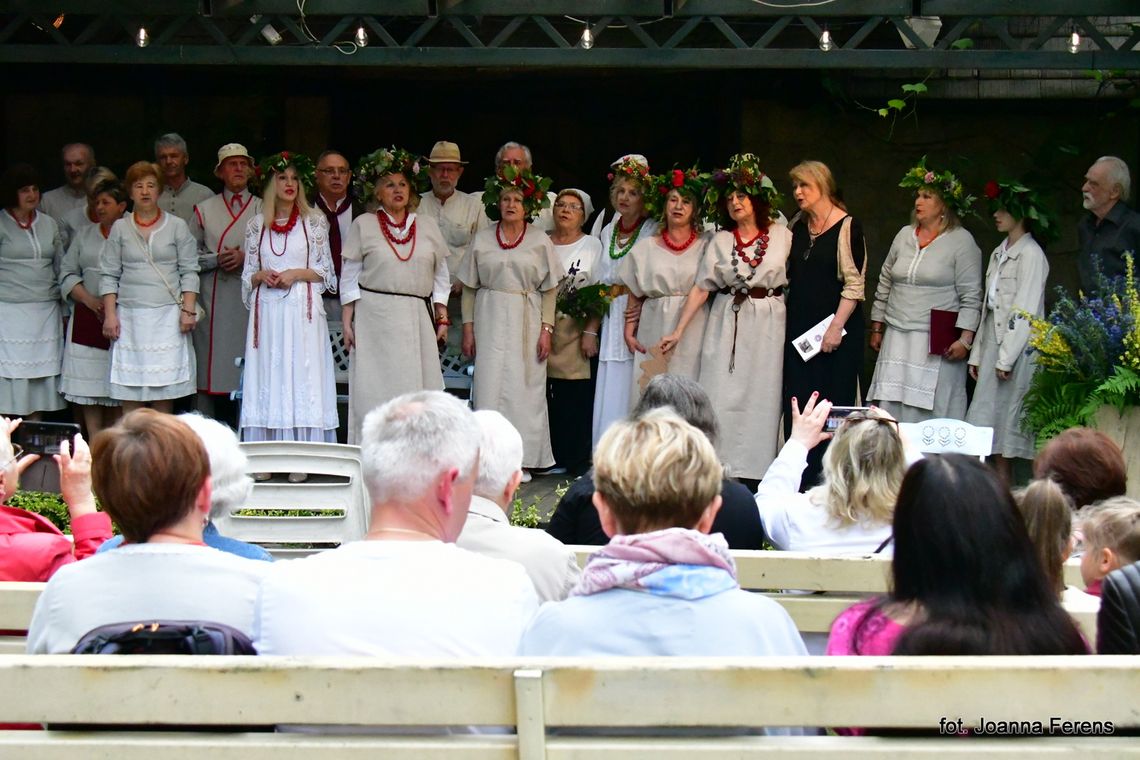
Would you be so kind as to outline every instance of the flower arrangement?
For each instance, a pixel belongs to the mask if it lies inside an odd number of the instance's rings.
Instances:
[[[1069,427],[1088,425],[1100,407],[1110,404],[1120,410],[1140,403],[1140,299],[1134,278],[1134,262],[1131,254],[1125,254],[1126,274],[1110,281],[1098,269],[1095,274],[1097,289],[1093,297],[1080,293],[1076,301],[1059,287],[1057,302],[1046,319],[1037,319],[1023,312],[1014,317],[1030,319],[1031,331],[1028,351],[1036,351],[1036,370],[1023,403],[1023,427],[1035,434],[1039,445]]]
[[[1056,223],[1051,214],[1041,201],[1035,191],[1019,182],[989,180],[984,187],[983,194],[988,201],[991,213],[1003,208],[1016,220],[1030,220],[1032,228],[1031,232],[1038,242],[1045,243],[1055,241],[1059,235]]]
[[[711,176],[711,181],[704,197],[705,218],[715,220],[719,226],[724,227],[728,221],[726,214],[719,206],[720,199],[728,194],[739,191],[755,197],[759,196],[770,208],[770,219],[778,218],[778,208],[782,199],[771,178],[760,169],[757,157],[749,152],[732,156],[726,168],[715,170]]]
[[[494,222],[501,219],[499,204],[501,193],[506,190],[517,190],[522,193],[524,210],[527,220],[532,221],[542,209],[551,205],[547,193],[552,183],[552,179],[534,174],[528,169],[505,164],[498,173],[486,178],[482,200],[488,215]]]
[[[626,154],[611,164],[612,171],[607,174],[607,180],[612,183],[619,178],[625,178],[633,180],[643,187],[647,186],[650,178],[648,160],[640,154]]]
[[[613,299],[610,286],[597,283],[587,284],[588,278],[582,276],[576,267],[572,265],[558,292],[556,307],[557,311],[575,319],[579,326],[583,328],[590,319],[601,319],[608,311]]]
[[[708,184],[709,174],[700,172],[696,165],[685,170],[675,168],[666,174],[649,176],[649,189],[644,198],[645,207],[651,217],[660,221],[664,220],[667,195],[675,189],[685,196],[692,198],[694,202],[694,212],[693,225],[699,227],[703,219],[703,198]]]
[[[959,179],[951,171],[936,172],[926,167],[926,155],[918,163],[907,172],[899,183],[899,187],[916,189],[928,188],[937,193],[948,207],[961,219],[971,213],[976,197],[968,194]]]
[[[263,188],[266,181],[274,174],[283,173],[290,165],[294,168],[301,183],[305,194],[311,192],[315,186],[315,166],[311,160],[303,154],[289,151],[283,151],[264,158],[254,169],[254,176],[251,184],[255,184],[259,188]]]
[[[402,172],[417,193],[424,193],[430,186],[430,180],[427,174],[427,162],[409,151],[394,146],[373,151],[360,159],[354,172],[354,189],[357,197],[367,202],[374,200],[375,184],[381,177],[397,172]]]

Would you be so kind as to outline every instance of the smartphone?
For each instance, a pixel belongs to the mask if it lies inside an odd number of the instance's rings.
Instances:
[[[67,440],[72,451],[74,451],[74,437],[80,433],[80,426],[72,423],[64,423],[24,421],[15,430],[12,437],[14,443],[18,445],[28,454],[54,455],[60,453],[60,443]]]
[[[823,428],[823,432],[835,432],[849,415],[856,413],[860,413],[869,411],[870,407],[838,406],[833,406],[830,411]]]

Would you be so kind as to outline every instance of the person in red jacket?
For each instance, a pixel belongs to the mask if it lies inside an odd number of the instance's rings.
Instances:
[[[88,446],[80,434],[76,436],[73,455],[67,442],[63,444],[61,454],[53,456],[60,468],[61,494],[69,510],[74,541],[70,541],[54,524],[40,515],[21,509],[2,505],[18,490],[19,474],[39,458],[37,454],[20,457],[9,436],[21,422],[0,417],[0,581],[46,581],[62,566],[93,554],[100,545],[112,535],[110,517],[97,510],[91,487],[91,458]]]

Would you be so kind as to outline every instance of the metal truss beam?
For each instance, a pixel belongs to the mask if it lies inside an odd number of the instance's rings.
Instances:
[[[837,0],[820,6],[787,0],[515,0],[162,0],[53,0],[0,0],[0,63],[112,63],[162,65],[267,65],[411,67],[718,69],[933,69],[1140,70],[1140,17],[1136,0],[916,0]],[[922,33],[910,16],[917,9],[941,23],[933,38]],[[1070,54],[1065,42],[1073,30],[1082,36],[1079,52]],[[135,43],[135,32],[145,25],[150,43],[141,49]],[[830,51],[820,50],[819,37],[826,29],[835,43]],[[582,32],[589,27],[595,41],[591,50],[581,46]],[[371,43],[361,48],[352,40],[362,27]]]

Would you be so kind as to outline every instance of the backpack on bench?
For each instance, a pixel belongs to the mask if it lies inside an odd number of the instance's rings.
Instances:
[[[118,623],[97,627],[83,636],[71,651],[72,654],[105,654],[124,655],[147,654],[204,655],[257,655],[251,639],[243,632],[224,624],[201,621],[146,621],[148,622]]]

